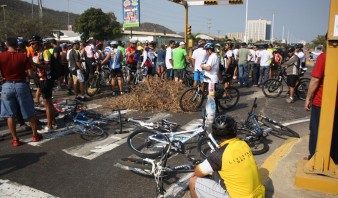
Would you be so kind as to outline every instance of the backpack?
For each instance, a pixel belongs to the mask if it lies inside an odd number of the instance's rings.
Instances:
[[[142,51],[140,50],[136,50],[134,56],[133,60],[136,62],[139,62],[140,60],[141,54],[142,56]]]

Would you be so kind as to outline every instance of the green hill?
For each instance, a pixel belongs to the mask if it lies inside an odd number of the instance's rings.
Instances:
[[[5,24],[3,18],[3,9],[0,9],[0,40],[4,40],[6,36],[16,37],[21,36],[25,38],[29,38],[34,34],[38,34],[42,36],[47,37],[51,36],[51,30],[63,30],[67,29],[68,19],[68,12],[62,12],[50,9],[44,8],[43,7],[42,20],[40,20],[39,13],[39,8],[37,4],[33,4],[33,15],[32,12],[32,5],[26,2],[18,0],[0,0],[0,5],[7,5],[5,8]],[[163,26],[157,24],[149,23],[142,23],[139,28],[133,28],[133,30],[138,31],[164,32],[169,33],[175,33],[175,32]],[[75,24],[75,20],[81,15],[70,13],[69,18],[70,24]]]

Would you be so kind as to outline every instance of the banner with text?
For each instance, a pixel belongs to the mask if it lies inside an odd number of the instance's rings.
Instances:
[[[123,7],[122,10],[123,26],[124,28],[139,27],[140,25],[140,0],[122,0]]]

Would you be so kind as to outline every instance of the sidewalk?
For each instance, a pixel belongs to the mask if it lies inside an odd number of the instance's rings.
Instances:
[[[261,179],[264,184],[266,188],[266,197],[269,198],[273,197],[276,198],[325,198],[337,198],[338,195],[331,195],[323,193],[301,189],[294,186],[295,177],[297,165],[298,161],[304,157],[308,155],[308,146],[309,136],[307,135],[299,139],[290,139],[285,142],[280,148],[276,149],[274,153],[264,162],[260,168]],[[182,198],[190,198],[190,194],[188,190]]]

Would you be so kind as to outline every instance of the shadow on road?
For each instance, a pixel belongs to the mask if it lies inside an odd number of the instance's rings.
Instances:
[[[265,197],[268,198],[272,198],[274,193],[274,189],[273,182],[269,176],[269,171],[267,169],[263,168],[259,168],[259,170],[261,182],[265,187]]]
[[[0,155],[0,177],[10,173],[24,168],[39,161],[39,159],[43,156],[47,154],[46,152],[41,152],[43,153],[24,153],[16,154],[4,155]]]

